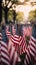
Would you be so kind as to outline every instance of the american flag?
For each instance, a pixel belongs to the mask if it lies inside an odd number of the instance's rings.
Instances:
[[[8,51],[10,56],[10,60],[12,65],[16,65],[17,62],[21,61],[21,60],[18,54],[14,45],[13,46],[13,42],[14,41],[15,44],[15,42],[16,41],[16,44],[18,39],[16,37],[16,40],[15,40],[14,39],[15,39],[14,36],[12,36],[10,32],[6,29],[6,33],[8,37],[9,41],[8,46]],[[12,39],[14,40],[12,41]]]
[[[20,55],[24,53],[25,53],[25,49],[26,45],[24,40],[22,36],[21,36],[13,35],[15,36],[11,36],[11,40],[12,44],[16,47],[15,48]]]
[[[34,65],[36,65],[36,63],[35,62],[36,62],[36,39],[34,37],[31,36],[30,41],[29,42],[28,48],[26,49],[26,57],[24,61],[25,65],[28,65],[30,62],[34,62],[35,64]],[[34,60],[32,60],[32,57]],[[34,62],[35,61],[35,62]]]
[[[11,42],[10,40],[8,47],[9,54],[10,56],[10,60],[12,65],[16,65],[18,61],[19,63],[21,61],[20,57],[17,52],[15,48],[11,43],[11,46],[10,44]],[[9,44],[10,45],[10,49],[9,46]]]
[[[12,44],[20,55],[23,53],[25,53],[25,49],[26,45],[24,38],[21,36],[15,35],[11,35],[11,34],[7,29],[6,27],[6,33],[8,37],[11,42],[11,44],[9,46]]]
[[[16,50],[15,51],[15,47],[12,45],[10,45],[10,50],[9,47],[9,43],[12,43],[10,42],[8,43],[8,47],[1,39],[0,44],[0,55],[1,61],[0,59],[1,64],[5,65],[3,64],[7,65],[11,65],[12,64],[12,65],[16,65],[16,63],[21,61],[21,60]],[[11,64],[10,64],[10,63],[11,63]]]
[[[15,48],[17,52],[21,55],[21,54],[25,53],[26,44],[22,36],[14,35],[15,36],[11,35],[10,34],[9,39],[11,42],[10,46],[12,44]]]
[[[0,42],[0,61],[1,65],[10,65],[10,57],[8,51],[7,44],[5,44],[1,39]],[[2,38],[1,35],[0,37]],[[0,34],[1,34],[1,33],[0,32]]]
[[[19,52],[21,56],[24,52],[25,54],[26,45],[26,41],[25,40],[21,35],[19,38],[19,48],[20,46]]]

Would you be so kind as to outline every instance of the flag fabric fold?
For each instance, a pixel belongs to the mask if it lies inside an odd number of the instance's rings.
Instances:
[[[8,38],[11,42],[11,43],[15,48],[20,55],[24,53],[25,53],[26,43],[26,42],[22,36],[16,35],[12,35],[11,32],[8,31],[8,27],[6,27],[6,34]],[[10,45],[10,44],[9,43],[9,45]]]
[[[9,42],[7,46],[7,44],[5,44],[5,41],[4,43],[1,39],[0,42],[0,60],[1,64],[5,65],[3,64],[8,65],[12,65],[10,64],[14,65],[18,64],[16,63],[21,61],[21,60],[16,50],[15,51],[15,47],[11,44],[12,43],[10,41],[11,46],[10,44],[10,49],[9,46]]]
[[[36,64],[35,62],[36,62],[36,59],[35,59],[36,58],[36,39],[32,35],[29,42],[28,48],[26,49],[26,58],[25,58],[24,63],[25,63],[25,65],[27,65],[31,62],[33,63],[34,62]],[[35,62],[34,62],[35,61]]]
[[[10,57],[8,51],[7,45],[2,41],[0,41],[0,46],[1,44],[0,49],[0,58],[1,64],[10,65]]]

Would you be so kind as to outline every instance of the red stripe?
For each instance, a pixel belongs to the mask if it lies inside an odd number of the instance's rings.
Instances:
[[[12,56],[11,56],[11,60],[12,64],[13,65],[14,61],[15,54],[16,50],[15,49]],[[10,53],[10,56],[11,54],[12,50]],[[12,47],[11,49],[13,49]],[[16,65],[16,62],[15,63]]]

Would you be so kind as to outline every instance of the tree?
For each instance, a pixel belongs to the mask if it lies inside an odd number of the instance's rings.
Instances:
[[[29,19],[28,17],[29,21],[33,22],[31,21],[36,19],[36,10],[32,11],[30,11],[29,14]]]
[[[0,0],[0,24],[2,20],[2,0]]]
[[[4,6],[3,6],[3,9],[5,13],[5,20],[7,24],[7,20],[8,20],[8,12],[11,7],[13,11],[13,21],[15,23],[15,19],[16,19],[16,13],[15,10],[14,11],[12,5],[17,3],[17,0],[5,0],[5,3],[3,2],[3,4]],[[4,0],[3,0],[4,1]]]
[[[24,17],[23,19],[24,15],[23,12],[17,12],[17,14],[16,19],[17,23],[21,23],[21,20],[23,22]]]
[[[13,3],[9,0],[10,1],[5,0],[5,4],[3,1],[3,9],[5,13],[5,20],[7,24],[8,22],[7,23],[8,18],[8,12],[12,4]]]

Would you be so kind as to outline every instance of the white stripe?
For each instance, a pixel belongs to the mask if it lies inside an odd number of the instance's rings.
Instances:
[[[2,36],[1,32],[0,35]]]
[[[14,56],[13,65],[15,65],[17,57],[17,53],[15,52]]]
[[[11,39],[12,38],[18,41],[18,36],[15,36],[11,35]]]
[[[25,61],[24,59],[24,64],[27,65],[26,59]]]
[[[8,52],[10,50],[12,43],[10,39],[9,38],[8,47]]]
[[[18,38],[20,36],[16,35],[14,36]]]
[[[12,35],[9,33],[7,33],[7,36]]]
[[[0,37],[1,40],[3,38],[1,37]]]
[[[23,37],[20,41],[19,39],[19,44],[20,46],[22,42],[23,44]]]
[[[13,56],[14,50],[15,50],[13,46],[11,49],[10,56],[10,60]]]
[[[29,65],[29,59],[27,55],[26,54],[26,59]]]
[[[10,35],[11,37],[11,33],[8,31],[7,30],[6,35],[9,36]]]

